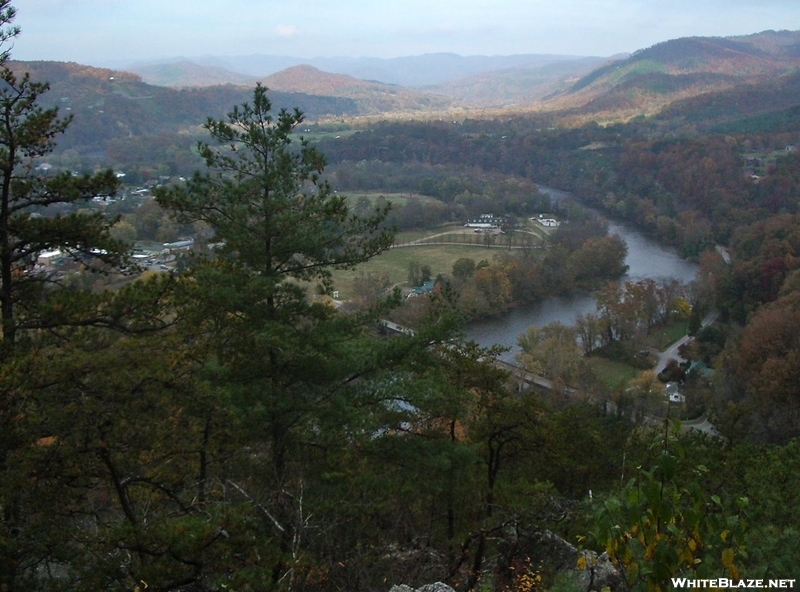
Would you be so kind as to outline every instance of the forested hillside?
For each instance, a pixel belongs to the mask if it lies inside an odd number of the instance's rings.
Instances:
[[[612,62],[597,69],[578,80],[571,88],[552,98],[552,103],[575,117],[590,115],[595,118],[617,119],[621,116],[654,115],[676,100],[699,96],[718,91],[726,91],[741,85],[761,85],[784,75],[795,73],[799,64],[796,50],[800,41],[799,33],[786,31],[778,32],[768,31],[756,35],[736,38],[685,38],[666,41],[636,52],[627,59]]]
[[[233,105],[245,101],[251,89],[247,86],[239,87],[231,85],[177,90],[145,84],[138,76],[127,73],[57,62],[11,62],[10,67],[17,72],[30,72],[33,80],[50,82],[51,90],[45,100],[47,105],[57,106],[63,111],[77,116],[75,122],[60,144],[61,149],[73,148],[80,151],[101,151],[107,142],[122,138],[174,133],[195,127],[209,116],[221,116]],[[281,109],[299,107],[311,117],[329,115],[358,114],[358,108],[352,99],[276,92],[272,94]]]

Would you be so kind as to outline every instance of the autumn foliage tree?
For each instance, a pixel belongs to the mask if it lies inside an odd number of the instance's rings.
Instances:
[[[708,470],[704,465],[689,466],[684,446],[677,437],[678,427],[666,422],[664,436],[653,441],[655,457],[648,467],[637,467],[636,474],[625,483],[620,492],[609,496],[595,509],[594,526],[590,539],[604,549],[613,563],[619,568],[631,590],[661,592],[671,589],[674,577],[703,578],[724,576],[736,580],[741,577],[743,561],[747,557],[746,540],[748,498],[729,495],[722,491],[710,494],[702,484]],[[579,569],[591,569],[589,562],[583,557],[579,563]]]
[[[800,376],[800,313],[797,309],[796,299],[788,299],[771,304],[756,313],[743,331],[736,350],[736,373],[747,396],[752,398],[763,432],[768,440],[784,442],[800,434],[800,399],[797,388]]]

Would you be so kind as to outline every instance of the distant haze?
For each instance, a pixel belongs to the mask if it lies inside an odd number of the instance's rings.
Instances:
[[[308,0],[302,3],[231,0],[222,3],[199,0],[27,0],[14,2],[23,34],[14,42],[14,59],[68,61],[97,66],[123,67],[127,64],[160,58],[261,54],[303,57],[368,56],[386,58],[444,52],[471,55],[551,54],[581,56],[604,56],[635,51],[662,41],[687,36],[727,36],[748,34],[766,30],[800,30],[800,2],[796,0],[533,0],[385,0]]]

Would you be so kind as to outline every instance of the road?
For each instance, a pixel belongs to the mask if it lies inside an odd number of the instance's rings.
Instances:
[[[698,420],[688,421],[681,421],[681,431],[686,432],[692,430],[698,431],[717,438],[721,438],[721,435],[714,425],[708,421],[707,417],[704,416]]]
[[[675,359],[679,362],[685,361],[678,353],[679,348],[693,339],[690,335],[686,335],[671,345],[665,350],[658,352],[654,352],[658,356],[659,360],[654,370],[657,375],[663,371],[670,359]],[[719,312],[713,311],[706,316],[701,323],[703,328],[714,323],[719,316]]]
[[[494,238],[488,246],[482,238],[479,242],[469,241],[459,241],[435,242],[435,239],[443,237],[456,235],[468,237],[473,237],[473,232],[465,231],[458,229],[453,229],[447,231],[425,236],[419,239],[400,244],[393,244],[391,248],[403,248],[419,246],[437,246],[444,245],[469,246],[485,248],[512,249],[518,249],[541,248],[541,245],[516,245],[502,244],[501,237],[506,236],[504,233],[496,232],[485,232],[483,236],[490,235]],[[522,229],[515,229],[513,233],[529,234],[538,238],[541,240],[541,235],[533,231]]]
[[[527,372],[524,368],[495,358],[495,365],[510,372],[514,376],[520,378],[524,383],[531,384],[548,389],[553,389],[553,384],[549,379]],[[722,437],[714,425],[710,423],[707,417],[703,417],[696,420],[681,421],[681,432],[693,430],[704,433],[716,438]],[[669,359],[675,359],[683,361],[678,354],[679,347],[691,340],[691,336],[686,335],[662,352],[656,352],[660,359],[656,368],[656,373],[662,372]],[[396,332],[410,335],[414,334],[413,330],[387,320],[381,320],[381,324],[388,329]],[[653,416],[646,416],[643,421],[645,425],[656,426],[663,423],[664,418]],[[703,328],[715,322],[720,313],[714,311],[706,316],[702,322]],[[610,402],[605,402],[606,410],[612,413],[616,412],[615,405]],[[575,389],[566,388],[567,394],[575,394]]]
[[[692,337],[686,335],[671,345],[665,350],[657,353],[659,360],[655,368],[656,375],[663,371],[670,359],[675,359],[679,362],[685,361],[678,353],[679,348],[690,341]],[[710,423],[707,417],[704,416],[698,420],[686,421],[681,422],[681,431],[686,432],[692,430],[699,431],[714,437],[720,437],[720,434],[713,424]],[[719,312],[713,311],[702,320],[701,326],[705,327],[714,323],[719,316]]]

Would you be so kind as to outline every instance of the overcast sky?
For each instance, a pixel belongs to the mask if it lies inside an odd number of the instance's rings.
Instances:
[[[98,66],[178,56],[271,54],[301,57],[367,56],[388,58],[449,51],[463,55],[504,55],[528,53],[604,56],[641,49],[666,40],[688,36],[728,36],[754,33],[766,30],[800,30],[800,0],[306,0],[299,2],[276,0],[16,0],[17,23],[23,32],[15,41],[11,56],[15,59],[69,61]]]

